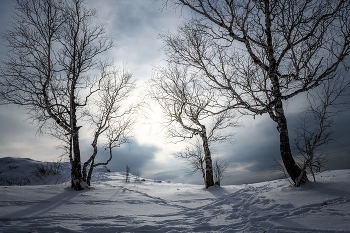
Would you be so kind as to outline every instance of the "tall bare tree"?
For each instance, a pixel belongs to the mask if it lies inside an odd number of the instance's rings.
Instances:
[[[213,115],[211,112],[219,100],[218,94],[213,91],[203,89],[202,83],[199,77],[194,73],[192,73],[185,67],[177,65],[170,65],[165,68],[159,68],[150,83],[152,88],[151,97],[158,103],[167,122],[165,123],[168,131],[169,138],[178,138],[182,140],[193,138],[197,136],[201,139],[204,153],[205,169],[205,186],[209,187],[214,185],[213,174],[212,160],[210,148],[210,144],[214,142],[221,142],[229,140],[233,133],[222,132],[229,127],[236,126],[236,120],[231,112],[227,111]]]
[[[10,27],[4,36],[9,51],[6,58],[2,60],[0,86],[1,102],[7,104],[14,104],[26,107],[33,118],[44,127],[56,126],[58,130],[50,129],[59,137],[69,142],[68,145],[71,164],[71,187],[78,191],[82,189],[81,181],[82,177],[79,138],[79,129],[83,126],[78,124],[82,117],[91,96],[99,91],[101,87],[95,84],[103,81],[104,76],[93,74],[99,63],[99,55],[112,47],[114,43],[107,38],[103,25],[94,26],[93,21],[96,16],[96,11],[85,7],[83,0],[69,0],[65,1],[45,0],[41,1],[31,0],[16,0],[16,7]]]
[[[301,93],[306,92],[320,85],[323,81],[337,77],[337,73],[346,72],[343,68],[350,66],[346,59],[350,52],[350,2],[346,0],[283,0],[279,1],[265,0],[243,0],[239,1],[229,0],[222,1],[216,0],[173,0],[174,4],[191,10],[195,19],[180,27],[176,35],[167,34],[163,35],[169,62],[188,65],[195,67],[210,86],[220,91],[222,95],[227,97],[226,105],[222,109],[238,108],[246,114],[258,115],[267,113],[276,124],[280,137],[280,152],[285,167],[291,178],[295,182],[302,172],[292,155],[286,116],[284,110],[284,102]],[[307,181],[307,176],[303,172],[301,183]]]

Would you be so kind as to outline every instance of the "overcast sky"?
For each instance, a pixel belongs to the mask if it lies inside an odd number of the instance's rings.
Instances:
[[[158,38],[160,33],[169,32],[175,32],[177,26],[184,22],[183,15],[187,12],[181,12],[180,9],[164,8],[163,4],[165,1],[141,0],[101,0],[97,1],[89,0],[87,4],[89,8],[96,8],[98,12],[98,22],[106,24],[107,34],[116,41],[117,46],[106,54],[106,58],[115,60],[118,65],[126,64],[140,86],[145,83],[151,77],[152,69],[163,64],[164,54],[162,50],[163,44]],[[236,129],[235,144],[224,144],[216,145],[214,149],[214,156],[220,156],[230,163],[224,184],[238,184],[262,181],[277,178],[280,174],[273,173],[271,167],[275,165],[274,159],[280,160],[278,132],[275,123],[265,115],[254,119],[248,116],[242,118],[242,127]],[[159,119],[155,115],[153,119],[144,119],[140,116],[139,123],[134,132],[134,137],[131,144],[122,147],[115,151],[115,156],[109,167],[115,171],[124,171],[127,164],[131,167],[131,173],[137,173],[143,177],[178,182],[194,183],[203,184],[202,179],[199,174],[191,176],[186,175],[186,163],[179,159],[173,158],[171,154],[182,149],[184,144],[172,144],[163,138],[164,133],[158,125]],[[0,157],[25,157],[45,161],[57,160],[62,151],[55,149],[59,145],[57,141],[45,135],[37,135],[35,127],[26,114],[26,110],[11,106],[0,106]],[[350,168],[350,113],[349,111],[336,118],[333,129],[336,142],[323,149],[330,153],[328,168],[333,169],[341,169]],[[286,105],[288,123],[290,127],[294,124],[300,110],[305,102],[303,96],[298,96]],[[0,33],[4,32],[13,3],[9,0],[0,1]],[[80,135],[83,161],[91,154],[91,138],[86,135]],[[0,55],[5,56],[6,48],[0,44]],[[101,152],[100,156],[101,160],[108,155]]]

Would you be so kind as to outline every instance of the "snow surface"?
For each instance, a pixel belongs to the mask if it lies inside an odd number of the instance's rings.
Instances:
[[[262,233],[283,232],[350,232],[350,170],[343,170],[327,171],[317,175],[317,183],[311,182],[301,187],[293,187],[285,180],[277,180],[253,184],[205,188],[200,185],[184,184],[150,180],[132,176],[130,183],[125,183],[125,174],[117,172],[107,172],[105,168],[100,168],[95,171],[91,187],[78,192],[69,189],[69,167],[67,163],[62,164],[60,174],[52,175],[35,176],[39,162],[27,159],[5,157],[0,159],[0,218],[0,232],[142,232],[258,232]],[[18,186],[9,185],[15,183],[26,186]]]

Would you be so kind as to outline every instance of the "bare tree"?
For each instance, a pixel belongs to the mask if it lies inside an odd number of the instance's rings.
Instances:
[[[93,169],[98,166],[106,165],[111,161],[113,156],[112,149],[116,147],[120,147],[123,143],[128,143],[134,121],[133,117],[137,107],[129,103],[126,105],[125,101],[129,100],[130,95],[135,87],[134,82],[131,78],[131,74],[123,68],[114,67],[110,69],[103,63],[101,73],[103,78],[99,79],[98,87],[99,91],[92,98],[89,108],[84,114],[93,129],[94,133],[93,142],[92,141],[93,152],[89,159],[83,164],[83,181],[90,185]],[[105,150],[108,150],[109,156],[108,160],[105,162],[95,163],[95,159],[98,152],[98,141],[102,135],[105,135]],[[89,165],[89,171],[87,174],[87,168]]]
[[[96,69],[99,63],[99,55],[112,47],[114,43],[106,37],[103,25],[94,26],[92,21],[96,16],[96,11],[85,7],[83,0],[73,0],[63,1],[45,0],[41,1],[31,0],[16,0],[16,9],[11,26],[4,36],[4,40],[7,44],[9,51],[6,58],[2,60],[0,86],[1,102],[7,104],[14,104],[26,107],[34,120],[41,124],[42,128],[50,128],[52,133],[68,142],[67,147],[71,163],[71,187],[78,191],[82,189],[81,183],[82,178],[80,149],[79,144],[79,129],[83,126],[78,124],[82,118],[91,96],[99,91],[99,86],[95,83],[101,83],[104,76],[93,75],[92,71]]]
[[[223,132],[225,128],[236,126],[236,120],[231,112],[226,111],[219,114],[214,115],[210,113],[210,109],[214,108],[219,99],[215,92],[210,90],[204,90],[200,78],[195,73],[191,73],[186,67],[176,65],[158,69],[150,84],[152,88],[151,94],[151,98],[158,103],[166,120],[166,125],[168,132],[168,137],[173,138],[178,138],[181,140],[190,139],[197,136],[201,139],[204,153],[205,169],[205,187],[214,186],[212,161],[210,147],[211,142],[221,142],[229,140],[234,135],[231,133]]]
[[[225,174],[228,164],[228,163],[221,158],[219,157],[217,157],[214,161],[214,181],[216,185],[221,186],[221,182],[224,178],[225,180]]]
[[[312,94],[308,94],[309,108],[301,114],[295,129],[296,134],[293,141],[296,149],[303,157],[301,168],[304,172],[307,168],[313,177],[314,182],[316,182],[315,176],[315,172],[320,172],[322,168],[324,168],[327,161],[327,154],[323,152],[317,152],[321,146],[328,144],[335,141],[331,129],[335,117],[339,115],[343,111],[348,108],[350,103],[348,99],[349,95],[350,82],[346,76],[338,79],[325,81],[322,85],[319,92]]]
[[[234,1],[188,0],[173,0],[174,4],[181,7],[190,8],[196,18],[179,28],[177,35],[166,34],[162,36],[166,44],[166,51],[169,62],[188,65],[196,69],[210,87],[215,88],[221,92],[227,99],[221,110],[237,108],[246,114],[259,115],[267,113],[276,124],[280,137],[280,151],[285,168],[294,182],[302,175],[301,184],[306,181],[307,177],[294,160],[291,150],[286,116],[284,110],[284,102],[301,93],[310,91],[321,84],[324,80],[336,78],[338,73],[345,73],[349,65],[345,58],[350,54],[350,2],[346,0],[329,1],[325,0],[312,0],[292,1],[288,0],[274,1],[269,0],[255,1],[250,0]]]

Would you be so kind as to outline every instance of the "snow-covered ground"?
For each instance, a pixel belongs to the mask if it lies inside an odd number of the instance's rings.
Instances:
[[[0,227],[0,232],[149,232],[258,232],[262,233],[283,232],[350,232],[350,170],[325,171],[317,176],[318,183],[309,183],[301,187],[291,187],[286,180],[278,180],[254,184],[225,186],[206,189],[199,185],[183,184],[164,181],[147,180],[133,176],[130,183],[125,183],[125,175],[117,172],[106,172],[106,168],[98,168],[94,174],[92,186],[79,192],[71,190],[68,182],[62,184],[58,183],[69,180],[69,166],[65,163],[61,165],[59,174],[46,174],[38,175],[38,167],[43,164],[29,159],[9,158],[0,158]],[[16,186],[10,185],[15,183],[26,186]],[[45,164],[46,168],[50,168],[49,164]]]

